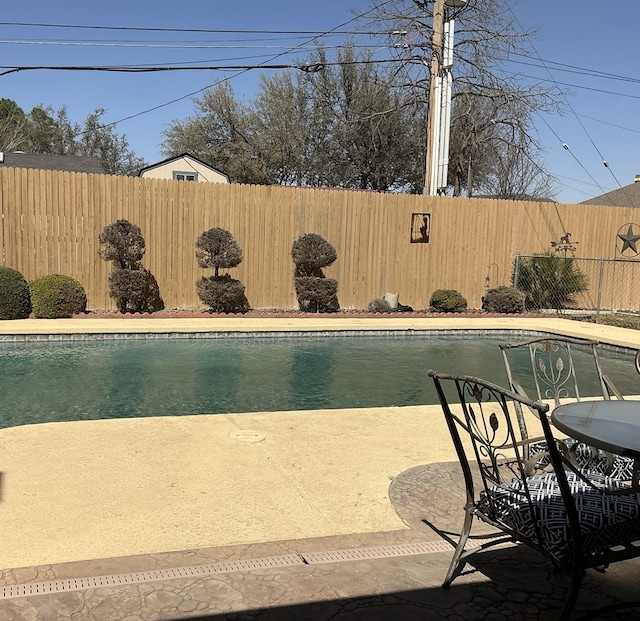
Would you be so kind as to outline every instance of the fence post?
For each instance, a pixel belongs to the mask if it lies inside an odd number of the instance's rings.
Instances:
[[[601,303],[602,289],[604,269],[604,259],[600,259],[600,266],[599,277],[597,298],[596,317],[596,324],[599,323],[600,312],[601,308]]]
[[[518,287],[519,270],[520,256],[520,250],[516,251],[514,270],[513,285],[513,286],[516,290]]]

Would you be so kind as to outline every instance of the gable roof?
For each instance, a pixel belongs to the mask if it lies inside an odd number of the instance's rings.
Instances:
[[[579,204],[592,205],[610,206],[633,207],[640,207],[640,180],[636,182],[582,202]]]
[[[190,159],[212,171],[224,177],[230,182],[229,176],[225,173],[194,156],[186,152],[175,156],[173,156],[159,162],[148,165],[140,169],[137,175],[141,177],[144,172],[160,167],[183,158]]]
[[[34,169],[77,172],[106,174],[99,158],[90,156],[81,156],[59,155],[34,153],[12,152],[2,152],[0,155],[0,167],[4,167]]]

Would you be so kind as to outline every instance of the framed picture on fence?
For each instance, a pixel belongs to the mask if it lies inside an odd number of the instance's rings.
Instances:
[[[410,243],[429,243],[430,237],[431,217],[431,213],[412,213]]]

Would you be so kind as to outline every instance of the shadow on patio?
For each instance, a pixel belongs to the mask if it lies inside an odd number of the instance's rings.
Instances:
[[[86,562],[43,568],[32,573],[31,583],[48,576],[75,580],[114,572],[109,586],[73,588],[67,591],[0,599],[0,618],[10,620],[115,621],[204,620],[217,621],[369,621],[388,620],[397,621],[554,620],[561,607],[568,583],[567,576],[556,574],[548,563],[534,552],[520,545],[496,548],[479,555],[448,591],[440,587],[451,557],[451,549],[422,519],[428,519],[436,528],[455,533],[459,527],[462,501],[458,463],[442,463],[415,467],[398,475],[390,485],[389,496],[400,517],[410,526],[407,530],[240,546]],[[640,560],[617,564],[604,574],[589,572],[585,578],[574,617],[578,620],[591,610],[634,600],[640,580]],[[251,559],[286,554],[300,561],[277,567],[241,568],[189,576],[169,574],[181,567],[204,565],[211,562],[250,563]],[[306,562],[317,553],[379,550],[381,546],[392,554],[346,560]],[[640,603],[634,608],[616,609],[589,618],[600,619],[640,618]],[[397,546],[420,544],[433,545],[433,552],[402,554]],[[166,576],[145,580],[136,572],[167,570]],[[27,569],[13,575],[25,578]]]

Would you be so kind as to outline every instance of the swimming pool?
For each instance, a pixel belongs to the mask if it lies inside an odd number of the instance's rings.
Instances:
[[[504,385],[507,381],[498,344],[510,339],[467,335],[441,336],[415,334],[411,336],[335,336],[206,338],[170,338],[11,343],[0,343],[0,376],[2,380],[2,413],[0,427],[42,422],[210,413],[404,406],[437,402],[427,371],[430,367],[441,371],[477,375]],[[633,368],[632,354],[602,352],[603,369],[624,394],[640,393],[640,382]],[[577,351],[576,367],[582,359]]]

